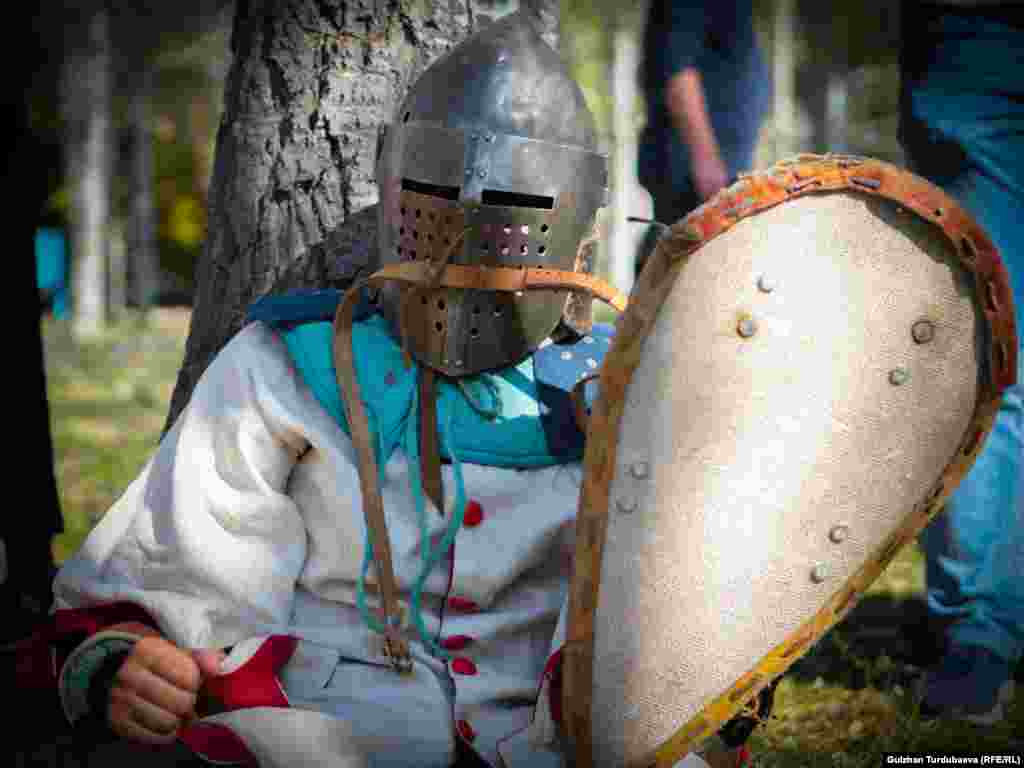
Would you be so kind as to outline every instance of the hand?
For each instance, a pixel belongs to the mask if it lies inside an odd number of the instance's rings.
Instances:
[[[119,669],[110,692],[108,719],[110,727],[117,735],[130,741],[150,745],[167,745],[173,742],[180,728],[196,717],[195,708],[198,693],[204,679],[218,674],[225,653],[213,650],[182,650],[147,627],[142,633],[137,625],[128,630],[147,635],[136,643],[132,652]]]
[[[702,201],[706,201],[729,183],[729,173],[718,152],[695,152],[692,158],[692,177],[695,190]]]

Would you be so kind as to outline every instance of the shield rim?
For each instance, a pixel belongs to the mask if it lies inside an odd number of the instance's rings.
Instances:
[[[629,384],[641,358],[644,343],[683,266],[701,247],[742,220],[798,197],[851,191],[887,199],[937,226],[949,240],[964,269],[973,275],[973,292],[987,328],[987,375],[982,377],[972,418],[955,455],[938,478],[930,493],[907,513],[900,524],[854,574],[813,615],[651,753],[633,763],[644,768],[669,768],[741,710],[810,649],[814,642],[840,621],[900,550],[930,522],[971,467],[993,425],[1004,389],[1016,382],[1018,341],[1009,275],[994,244],[972,216],[940,188],[906,170],[882,161],[858,156],[803,154],[781,161],[765,171],[748,174],[671,227],[651,255],[634,288],[626,311],[618,318],[616,333],[600,371],[601,391],[588,420],[583,479],[578,505],[574,571],[570,584],[566,642],[562,654],[562,730],[579,768],[593,766],[592,712],[594,632],[600,589],[601,564],[609,514],[610,490],[616,468],[617,438]]]

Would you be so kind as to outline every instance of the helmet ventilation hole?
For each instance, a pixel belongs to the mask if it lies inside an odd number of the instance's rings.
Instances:
[[[540,230],[542,234],[546,234],[549,230],[549,226],[546,224],[542,224],[540,228]]]
[[[520,253],[524,256],[528,254],[528,246],[524,243],[520,248]]]
[[[439,321],[435,323],[435,329],[438,333],[443,331],[443,325],[444,324]]]
[[[437,306],[438,310],[443,311],[445,308],[445,303],[443,299],[439,299],[437,303]]]
[[[538,247],[538,254],[543,255],[546,251],[546,246],[542,245]]]
[[[471,327],[470,332],[470,336],[475,339],[475,338],[479,337],[479,329],[476,327]]]

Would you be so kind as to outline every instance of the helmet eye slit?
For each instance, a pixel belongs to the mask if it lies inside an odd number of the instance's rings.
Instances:
[[[485,205],[508,207],[517,207],[550,210],[554,209],[555,200],[553,197],[494,190],[483,190],[481,197],[481,203]]]
[[[409,191],[453,201],[458,201],[461,187],[455,186],[440,185],[417,181],[409,178],[403,178],[401,184],[402,191]]]

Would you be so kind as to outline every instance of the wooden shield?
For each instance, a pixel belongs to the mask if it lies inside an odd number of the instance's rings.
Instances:
[[[837,622],[898,552],[931,519],[969,468],[991,427],[1002,391],[1015,378],[1017,343],[1007,272],[989,238],[956,202],[928,182],[886,163],[846,156],[803,156],[744,178],[671,228],[642,273],[601,371],[601,395],[590,417],[564,661],[563,724],[578,766],[670,766],[743,708]]]

